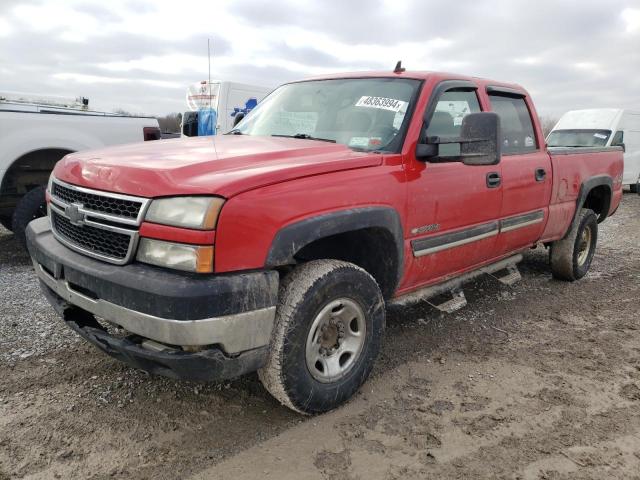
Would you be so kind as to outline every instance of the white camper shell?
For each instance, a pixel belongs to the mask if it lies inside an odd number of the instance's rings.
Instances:
[[[547,137],[547,142],[550,147],[591,147],[622,146],[624,150],[624,165],[623,184],[630,186],[633,191],[638,191],[638,183],[640,179],[640,111],[633,111],[622,109],[588,109],[570,111],[564,114]]]
[[[238,113],[246,114],[274,89],[268,87],[225,81],[202,81],[197,84],[190,86],[187,92],[187,104],[190,110],[184,113],[182,123],[182,136],[198,136],[198,110],[212,108],[216,113],[216,124],[215,133],[225,133],[233,128],[235,118]]]

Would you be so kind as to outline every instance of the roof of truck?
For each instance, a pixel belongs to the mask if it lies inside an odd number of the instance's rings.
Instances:
[[[125,118],[154,118],[156,117],[141,115],[131,115],[109,112],[90,110],[86,110],[76,107],[69,107],[53,106],[46,104],[20,102],[0,100],[0,111],[16,113],[35,113],[48,114],[73,115],[110,117]]]
[[[519,84],[494,80],[454,73],[446,72],[422,71],[405,71],[396,73],[392,70],[386,71],[366,71],[346,72],[315,76],[303,79],[298,81],[321,80],[348,78],[401,78],[414,79],[437,82],[445,80],[465,80],[474,82],[482,86],[494,86],[508,88],[527,94],[527,91]]]

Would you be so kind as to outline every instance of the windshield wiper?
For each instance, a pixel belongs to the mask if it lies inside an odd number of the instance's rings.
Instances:
[[[308,134],[302,133],[297,133],[293,135],[274,134],[270,136],[277,137],[293,138],[300,139],[314,140],[328,142],[332,143],[336,143],[336,140],[316,137],[314,137]]]
[[[233,129],[226,133],[226,135],[245,135],[238,129]]]

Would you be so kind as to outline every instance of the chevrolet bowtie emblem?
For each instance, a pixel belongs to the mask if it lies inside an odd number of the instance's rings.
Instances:
[[[65,214],[69,220],[73,225],[81,225],[84,223],[85,215],[78,210],[83,206],[80,204],[74,204],[76,203],[65,206]]]

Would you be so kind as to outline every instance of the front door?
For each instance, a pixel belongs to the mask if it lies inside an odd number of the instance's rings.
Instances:
[[[501,165],[485,166],[468,166],[459,162],[459,144],[439,145],[439,155],[427,162],[420,161],[413,156],[407,162],[408,190],[407,234],[409,241],[410,266],[400,291],[406,286],[426,285],[444,277],[466,270],[492,257],[499,229],[499,218],[502,200]],[[436,136],[443,137],[459,137],[462,119],[466,114],[481,111],[476,87],[472,82],[444,82],[433,90],[436,98],[430,100],[421,138]]]

